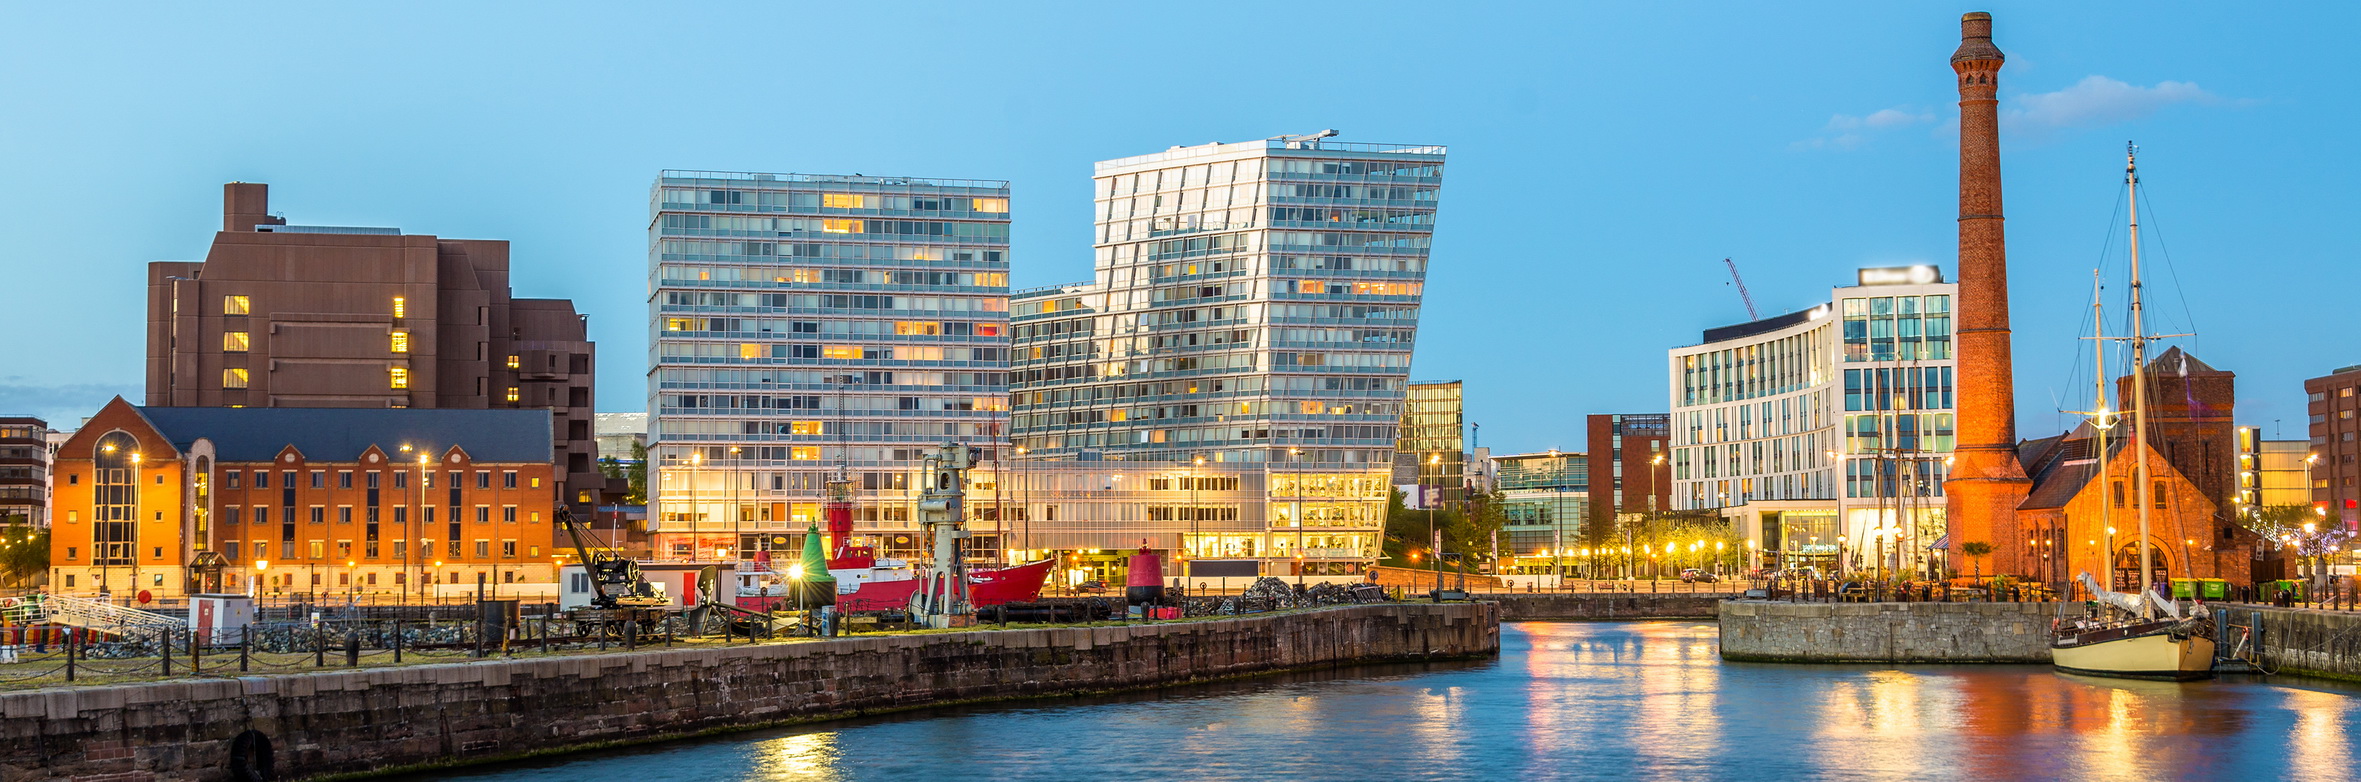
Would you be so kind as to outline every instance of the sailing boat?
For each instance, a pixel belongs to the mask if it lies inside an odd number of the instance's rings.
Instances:
[[[2114,677],[2183,680],[2211,677],[2215,642],[2204,635],[2208,625],[2195,615],[2185,615],[2177,604],[2158,595],[2151,586],[2150,508],[2153,500],[2148,465],[2146,410],[2146,346],[2153,338],[2145,334],[2138,240],[2136,147],[2127,147],[2126,180],[2129,195],[2130,299],[2132,386],[2133,455],[2135,464],[2139,552],[2138,593],[2130,595],[2109,591],[2084,571],[2077,576],[2109,615],[2061,624],[2052,635],[2051,646],[2054,667],[2064,672]],[[2098,373],[2098,407],[2092,423],[2097,439],[2098,486],[2105,492],[2108,455],[2104,437],[2107,427],[2105,372]],[[2100,367],[2105,368],[2103,325],[2097,341]],[[2101,502],[2102,514],[2109,503]]]

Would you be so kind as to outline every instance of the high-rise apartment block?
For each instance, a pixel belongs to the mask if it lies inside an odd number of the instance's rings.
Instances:
[[[1457,507],[1467,499],[1467,457],[1464,438],[1464,400],[1461,380],[1431,382],[1414,382],[1408,385],[1394,465],[1394,482],[1398,485],[1416,485],[1421,492],[1447,507]]]
[[[780,546],[818,520],[829,474],[842,465],[859,493],[855,532],[889,553],[915,552],[915,492],[908,483],[925,453],[947,441],[984,447],[992,464],[1007,423],[1009,190],[1008,182],[894,177],[664,171],[652,186],[649,231],[652,368],[649,375],[651,532],[658,557],[742,557]]]
[[[49,522],[48,506],[52,457],[48,439],[50,432],[44,420],[30,416],[0,415],[0,527],[19,526],[47,527]]]
[[[447,239],[386,228],[291,225],[269,212],[267,185],[256,183],[225,184],[223,225],[203,262],[151,262],[149,270],[147,401],[149,407],[336,407],[483,409],[545,409],[551,411],[555,463],[564,479],[558,497],[583,508],[593,502],[604,483],[594,464],[594,345],[588,339],[586,321],[567,300],[511,297],[507,241]]]
[[[2361,437],[2361,365],[2354,365],[2303,382],[2308,402],[2309,441],[2309,499],[2322,518],[2343,524],[2348,530],[2361,529],[2361,443],[2356,440]]]
[[[1841,538],[1859,542],[1879,529],[1910,553],[1910,567],[1929,565],[1929,547],[1943,538],[1945,461],[1955,445],[1955,371],[1953,323],[1957,286],[1943,281],[1934,266],[1860,269],[1854,286],[1832,289],[1830,302],[1805,310],[1706,331],[1700,345],[1671,349],[1670,481],[1675,509],[1719,509],[1760,545],[1769,565],[1834,569],[1840,551],[1867,559],[1859,548],[1844,550]]]

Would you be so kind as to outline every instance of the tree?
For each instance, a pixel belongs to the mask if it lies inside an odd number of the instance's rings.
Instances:
[[[1962,553],[1976,561],[1975,577],[1979,580],[1981,579],[1981,559],[1994,551],[1994,547],[1990,543],[1982,541],[1968,541],[1962,543],[1960,547]]]
[[[0,527],[0,579],[13,586],[20,586],[46,571],[50,563],[50,536],[48,531],[25,526]]]
[[[648,452],[645,443],[634,441],[631,447],[632,462],[626,466],[625,470],[629,485],[626,503],[634,505],[646,505],[647,489],[647,472]]]

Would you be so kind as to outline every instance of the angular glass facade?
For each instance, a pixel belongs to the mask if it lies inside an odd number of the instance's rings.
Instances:
[[[1014,299],[1013,428],[1017,444],[1048,458],[1094,454],[1107,459],[1327,465],[1390,471],[1441,184],[1443,147],[1274,140],[1185,147],[1097,164],[1095,281],[1019,292]]]
[[[650,522],[658,558],[743,557],[789,538],[761,531],[800,531],[818,519],[828,474],[843,464],[862,496],[855,529],[863,536],[915,529],[907,477],[931,447],[950,440],[990,448],[1006,434],[1009,187],[1005,181],[665,171],[652,188],[649,231],[652,368],[649,376]]]
[[[1423,489],[1431,487],[1441,503],[1454,507],[1466,500],[1463,387],[1461,381],[1414,382],[1408,386],[1394,466],[1394,482],[1398,485],[1416,484]]]
[[[1011,429],[1021,460],[1033,461],[1120,461],[1142,469],[1262,469],[1266,507],[1259,524],[1223,522],[1237,539],[1204,540],[1191,528],[1187,549],[1199,557],[1261,559],[1261,573],[1356,574],[1374,560],[1383,524],[1442,172],[1444,148],[1279,139],[1188,147],[1097,164],[1094,281],[1018,292],[1012,299]],[[1188,564],[1190,574],[1224,564],[1201,558]]]

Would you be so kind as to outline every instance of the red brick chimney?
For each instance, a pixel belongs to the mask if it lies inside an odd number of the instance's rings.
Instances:
[[[1958,442],[1945,486],[1952,570],[1965,572],[1976,565],[1959,550],[1964,542],[1986,542],[1995,549],[1981,564],[1985,574],[2027,573],[2021,554],[2025,545],[2015,514],[2032,486],[2017,456],[1996,90],[2005,55],[1991,42],[1991,15],[1976,11],[1962,16],[1962,42],[1951,59],[1960,95],[1960,160],[1958,242]]]

